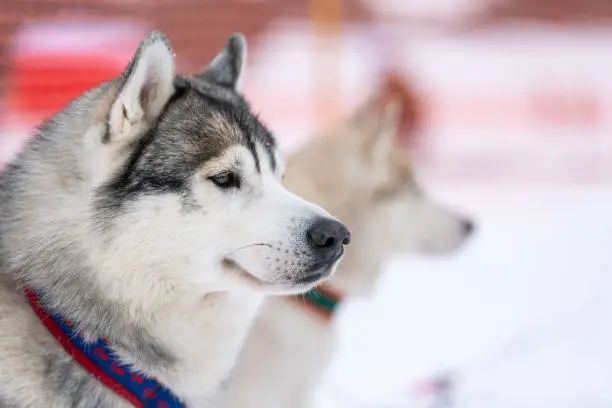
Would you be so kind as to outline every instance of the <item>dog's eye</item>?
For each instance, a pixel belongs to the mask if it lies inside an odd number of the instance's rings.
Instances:
[[[240,182],[238,178],[235,173],[231,172],[223,172],[210,177],[208,178],[217,186],[222,189],[237,188],[240,186]]]

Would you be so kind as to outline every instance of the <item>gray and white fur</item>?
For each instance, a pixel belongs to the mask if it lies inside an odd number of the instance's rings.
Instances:
[[[281,184],[284,169],[273,136],[256,117],[238,91],[247,49],[242,35],[232,35],[225,48],[199,76],[177,76],[170,44],[162,34],[154,31],[145,38],[123,74],[83,95],[41,126],[37,134],[0,176],[0,408],[126,407],[130,406],[79,366],[60,346],[36,317],[23,294],[24,285],[40,292],[44,307],[74,322],[76,330],[89,338],[107,337],[121,360],[166,385],[190,407],[204,407],[231,368],[263,296],[299,293],[310,289],[332,274],[349,238],[347,228],[322,209],[287,191]]]

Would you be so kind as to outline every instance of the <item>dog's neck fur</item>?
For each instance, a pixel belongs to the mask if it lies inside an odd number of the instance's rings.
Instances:
[[[210,292],[195,297],[191,293],[177,289],[163,295],[163,307],[152,308],[147,304],[138,304],[109,300],[102,288],[87,279],[95,270],[84,267],[77,272],[73,269],[63,269],[59,260],[54,264],[27,264],[16,276],[16,280],[43,292],[42,300],[47,308],[74,322],[76,329],[93,339],[103,336],[109,339],[121,360],[132,365],[136,370],[157,378],[188,403],[199,403],[207,399],[229,372],[262,298],[261,296],[251,292],[239,293],[217,292],[211,287]],[[33,275],[42,276],[46,275],[45,279],[32,279]],[[215,333],[208,338],[205,333]],[[192,373],[189,377],[184,377],[185,373]]]
[[[136,370],[158,379],[188,403],[199,404],[209,398],[230,370],[263,297],[254,293],[216,292],[212,287],[210,292],[196,296],[186,291],[176,290],[163,295],[165,307],[152,308],[145,304],[123,303],[116,300],[109,300],[102,289],[94,283],[87,282],[87,277],[96,272],[91,269],[83,269],[78,273],[67,273],[55,264],[25,266],[29,272],[39,268],[39,276],[46,270],[53,283],[29,278],[30,273],[19,273],[15,276],[20,282],[42,291],[42,301],[49,310],[57,312],[74,323],[77,330],[93,339],[103,336],[109,339],[121,360],[133,366]],[[208,338],[205,333],[215,333]],[[90,288],[83,293],[84,287]]]

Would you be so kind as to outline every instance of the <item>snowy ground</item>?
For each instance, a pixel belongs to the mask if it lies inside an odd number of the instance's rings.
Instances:
[[[612,188],[531,189],[513,188],[491,197],[484,188],[456,188],[444,190],[453,201],[473,210],[481,224],[479,234],[464,252],[448,259],[395,258],[391,261],[376,294],[372,299],[347,305],[340,316],[338,352],[325,380],[319,407],[360,406],[353,403],[342,403],[348,399],[382,407],[384,402],[395,402],[397,406],[414,407],[413,385],[443,370],[457,370],[460,377],[456,399],[457,407],[538,407],[612,407],[612,299],[609,295],[612,285]],[[505,196],[521,197],[513,206],[504,205]]]

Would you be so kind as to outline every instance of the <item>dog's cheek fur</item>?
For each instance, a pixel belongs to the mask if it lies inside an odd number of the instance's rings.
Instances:
[[[160,299],[167,299],[169,294],[176,290],[196,290],[191,285],[205,276],[209,279],[214,279],[218,266],[213,262],[222,251],[212,224],[211,216],[198,210],[187,211],[181,197],[175,194],[144,196],[128,205],[126,212],[119,220],[115,220],[113,228],[103,232],[99,239],[103,241],[98,261],[108,273],[100,277],[110,287],[114,287],[116,282],[123,282],[121,296],[127,296],[132,299],[139,299],[149,308],[160,304]],[[147,275],[131,274],[130,270],[140,270],[146,265]]]
[[[7,399],[6,399],[1,396],[0,397],[0,408],[19,408],[17,404],[15,404]]]

